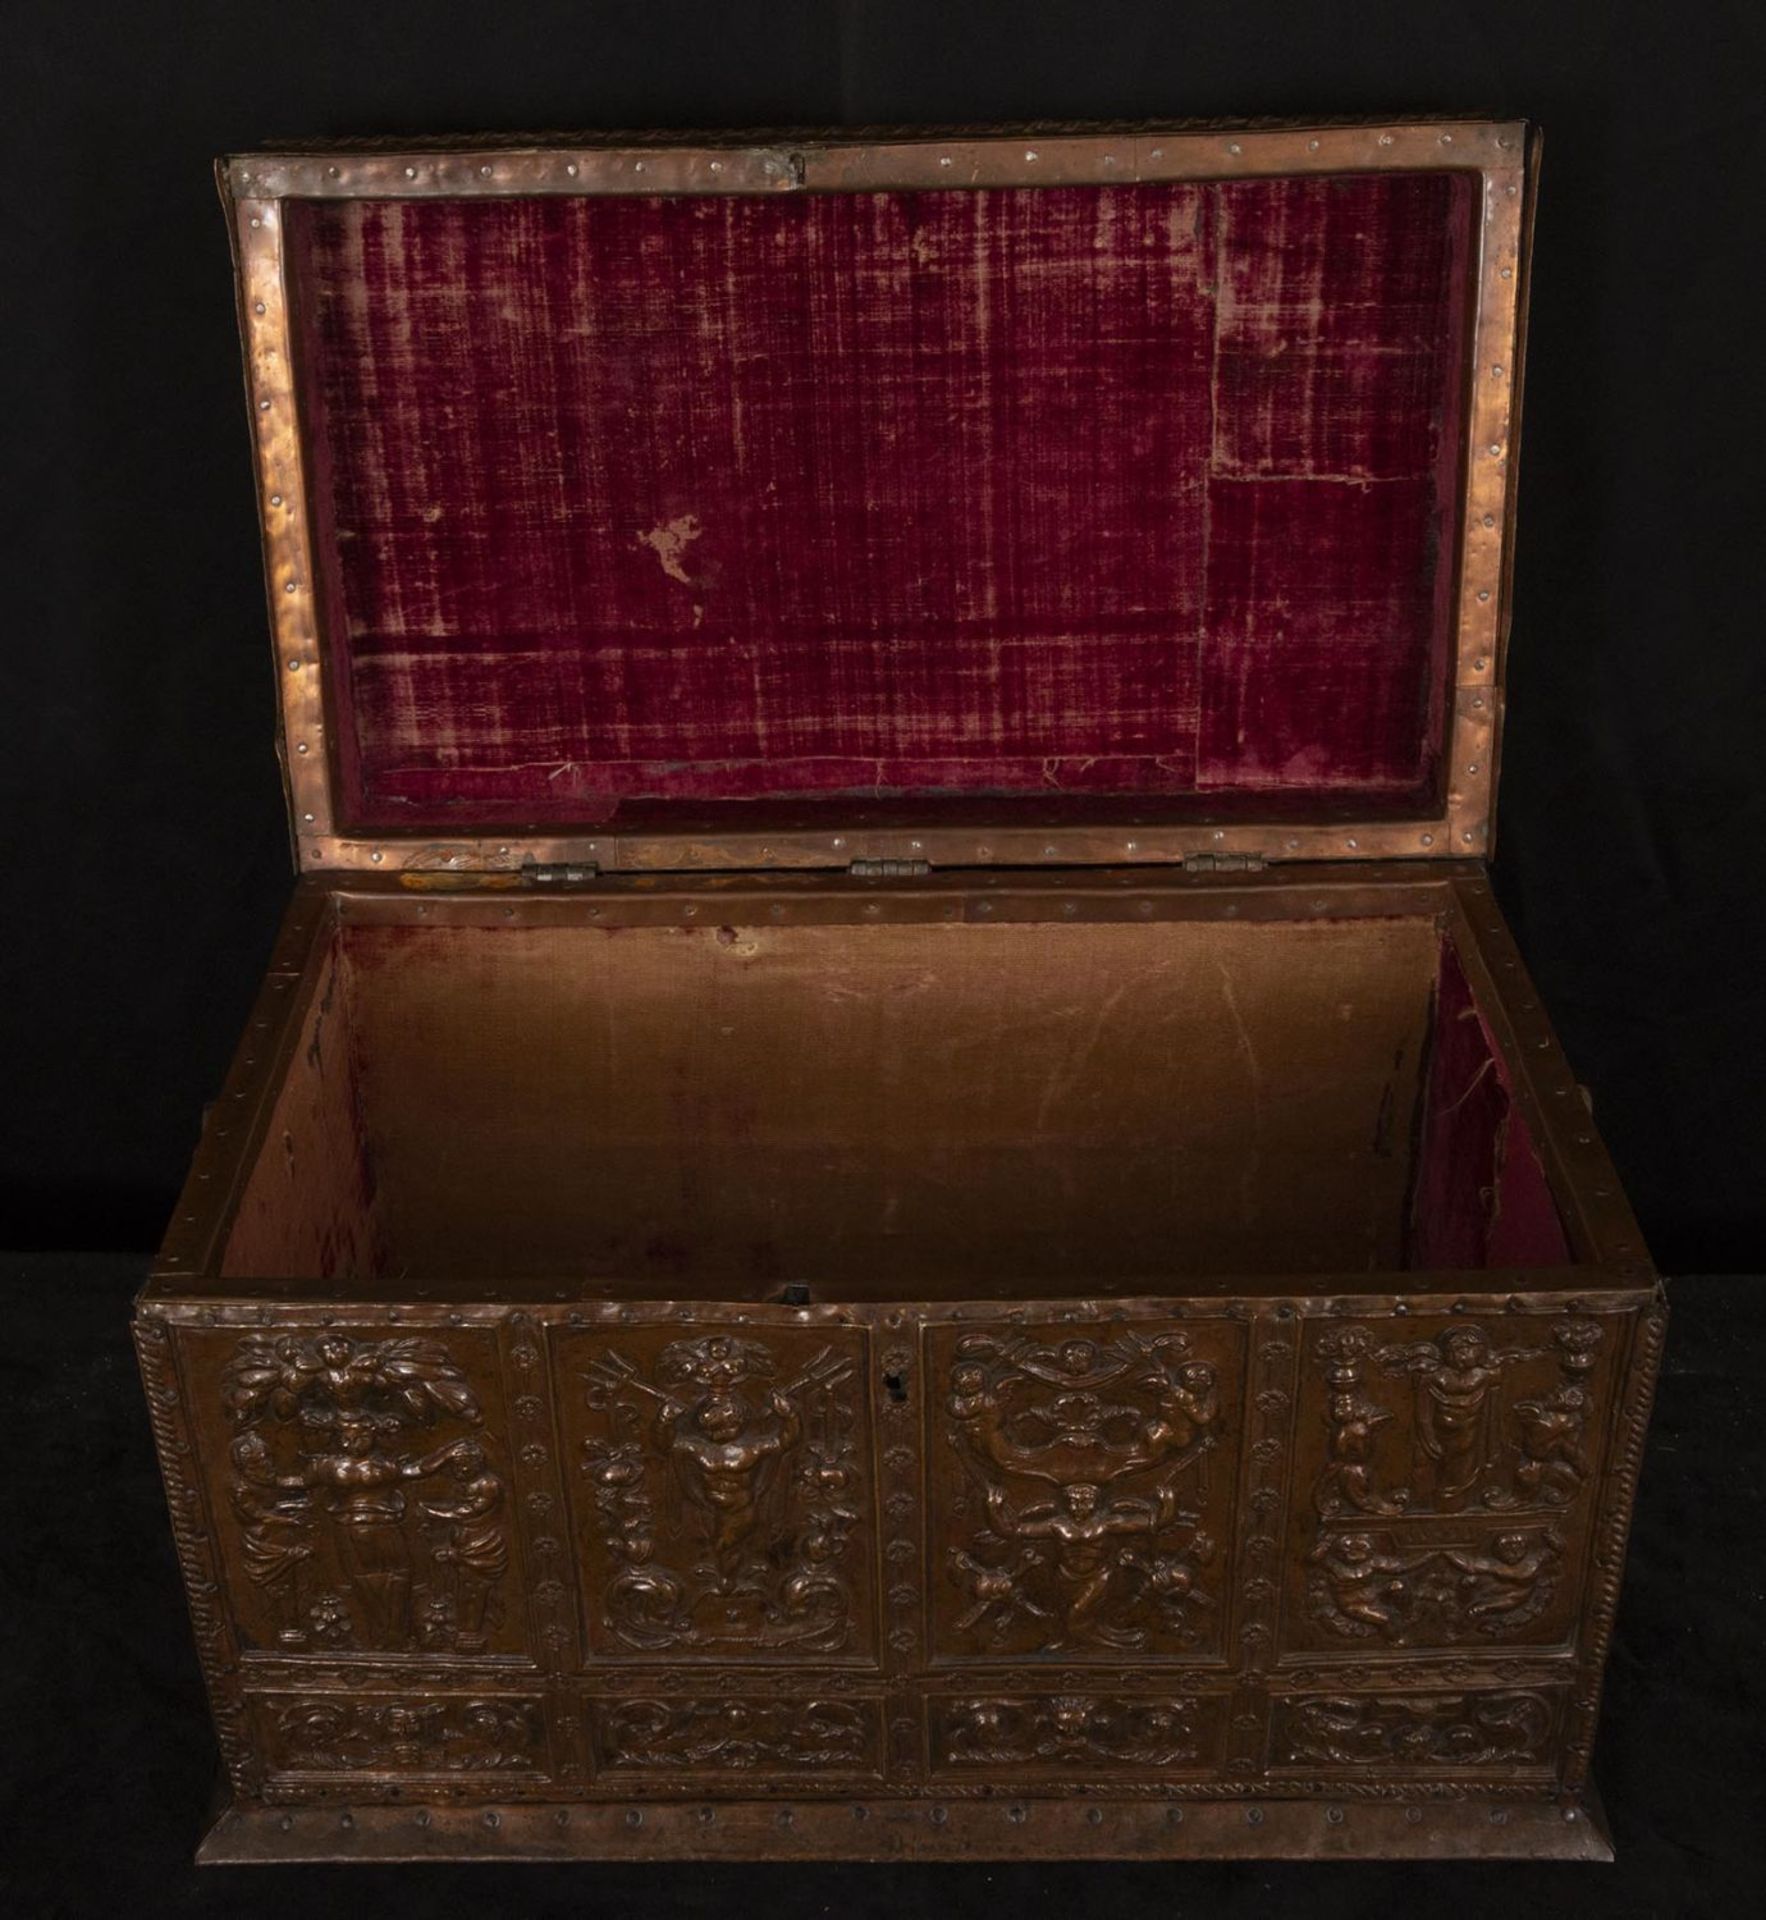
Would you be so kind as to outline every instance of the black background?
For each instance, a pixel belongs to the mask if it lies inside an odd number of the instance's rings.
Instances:
[[[1429,0],[1049,5],[766,0],[764,5],[432,4],[3,1],[0,22],[5,408],[0,717],[0,1245],[140,1251],[156,1239],[265,958],[291,873],[271,744],[273,695],[225,234],[208,170],[216,152],[294,136],[604,127],[717,127],[1470,110],[1535,118],[1547,133],[1533,297],[1498,888],[1662,1265],[1670,1271],[1758,1268],[1766,1214],[1766,680],[1758,466],[1766,455],[1759,344],[1766,12],[1745,0],[1690,6]],[[129,1576],[91,1631],[123,1654],[148,1630],[182,1635],[128,1379],[110,1350],[140,1261],[23,1262],[1,1280],[9,1353],[27,1393],[65,1393],[24,1436],[57,1463],[58,1422],[83,1422],[107,1485],[72,1484],[3,1537],[9,1588],[36,1595],[36,1545],[75,1524],[141,1543]],[[104,1851],[72,1778],[48,1810],[27,1791],[32,1845],[65,1861],[63,1881],[32,1877],[32,1911],[86,1912]],[[197,1814],[166,1794],[111,1806],[118,1860],[187,1860]],[[780,1876],[624,1876],[613,1912],[778,1898]],[[128,1714],[177,1716],[208,1764],[183,1642],[127,1668]],[[1183,1875],[1088,1878],[1092,1911],[1187,1910]],[[211,1875],[199,1896],[177,1875],[123,1892],[112,1873],[104,1897],[134,1909],[237,1911]],[[1717,1398],[1762,1361],[1757,1313],[1707,1351]],[[67,1765],[82,1724],[32,1693],[44,1767]],[[1668,1757],[1674,1768],[1760,1763],[1736,1731]],[[812,1913],[853,1905],[856,1881],[802,1873],[790,1883]],[[1706,1876],[1743,1865],[1743,1835],[1712,1833],[1694,1845]],[[29,1610],[0,1610],[14,1680],[45,1658],[20,1629]],[[61,1330],[77,1298],[92,1319],[73,1384]],[[1739,1412],[1723,1442],[1759,1478],[1752,1423]],[[427,1875],[427,1903],[445,1905],[490,1882]],[[494,1912],[553,1911],[504,1874]],[[1687,1912],[1666,1880],[1618,1911]],[[1734,1643],[1700,1646],[1708,1675],[1758,1656]],[[1691,1492],[1722,1477],[1707,1460],[1672,1463]],[[893,1876],[895,1910],[920,1911],[922,1881]],[[1434,1913],[1470,1907],[1412,1874]],[[1024,1876],[985,1897],[1036,1900]]]

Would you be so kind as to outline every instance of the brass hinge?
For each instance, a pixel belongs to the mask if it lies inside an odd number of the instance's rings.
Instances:
[[[924,859],[903,859],[879,858],[875,859],[855,859],[849,863],[848,872],[851,877],[867,879],[924,877],[931,872],[931,863]]]
[[[1236,854],[1197,853],[1184,856],[1183,871],[1198,873],[1257,871],[1264,869],[1265,859],[1260,853]]]
[[[569,885],[596,880],[601,872],[596,862],[528,862],[519,869],[523,885],[544,886]]]

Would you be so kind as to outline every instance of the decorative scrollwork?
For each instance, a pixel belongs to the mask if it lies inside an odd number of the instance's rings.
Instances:
[[[629,1354],[610,1346],[597,1353],[583,1373],[593,1428],[582,1444],[580,1466],[589,1483],[593,1527],[610,1564],[602,1589],[603,1627],[623,1647],[648,1652],[738,1645],[834,1652],[849,1646],[855,1633],[855,1599],[850,1570],[862,1479],[852,1358],[823,1345],[784,1380],[787,1361],[761,1340],[715,1334],[666,1344],[647,1373]]]
[[[1199,1702],[1180,1696],[1145,1697],[1055,1693],[1024,1697],[967,1697],[936,1703],[937,1744],[942,1761],[952,1767],[1065,1767],[1073,1770],[1194,1766],[1203,1758]]]
[[[1218,1366],[1198,1355],[1187,1329],[1148,1335],[1126,1328],[1107,1339],[1064,1331],[1044,1340],[1027,1333],[975,1333],[958,1338],[948,1364],[944,1409],[961,1465],[960,1511],[980,1507],[986,1523],[945,1555],[945,1577],[962,1596],[948,1628],[959,1645],[1019,1651],[1182,1649],[1198,1642],[1219,1605],[1204,1576],[1220,1550],[1207,1513],[1216,1482],[1211,1463],[1225,1429]]]
[[[602,1764],[609,1769],[848,1771],[868,1766],[874,1742],[875,1715],[856,1702],[841,1700],[636,1698],[603,1706],[598,1713]]]
[[[497,1698],[369,1700],[329,1695],[312,1695],[268,1704],[268,1735],[278,1769],[292,1772],[410,1773],[427,1774],[496,1772],[539,1769],[544,1751],[543,1719],[538,1702]]]
[[[1274,1756],[1276,1765],[1422,1769],[1503,1766],[1542,1762],[1558,1719],[1552,1699],[1533,1691],[1443,1693],[1330,1695],[1286,1702],[1279,1714]]]
[[[499,1590],[511,1559],[504,1478],[491,1465],[478,1396],[447,1348],[424,1338],[357,1340],[336,1332],[317,1336],[253,1334],[241,1342],[221,1375],[224,1405],[235,1428],[228,1490],[246,1580],[263,1595],[277,1646],[289,1650],[485,1652],[502,1614]],[[427,1448],[411,1445],[419,1428],[435,1439]]]

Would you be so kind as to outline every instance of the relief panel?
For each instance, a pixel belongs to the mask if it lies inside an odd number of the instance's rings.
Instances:
[[[1298,1439],[1317,1469],[1294,1491],[1283,1651],[1380,1652],[1395,1648],[1482,1650],[1565,1644],[1572,1632],[1624,1323],[1571,1313],[1557,1317],[1508,1315],[1485,1323],[1458,1317],[1311,1324],[1303,1353]]]
[[[587,1708],[597,1776],[606,1784],[620,1776],[734,1775],[747,1785],[762,1777],[877,1776],[880,1772],[882,1704],[879,1698],[828,1695],[795,1697],[776,1693],[682,1697],[665,1693],[596,1699]]]
[[[475,1330],[434,1337],[357,1330],[275,1328],[179,1337],[197,1423],[218,1442],[206,1450],[210,1499],[222,1545],[230,1605],[243,1651],[280,1657],[359,1654],[478,1658],[524,1653],[525,1629],[512,1516],[509,1453],[493,1334]]]
[[[1032,1325],[987,1329],[935,1325],[928,1333],[929,1508],[942,1521],[929,1544],[928,1585],[937,1661],[1034,1658],[1167,1660],[1220,1658],[1227,1640],[1227,1577],[1242,1400],[1244,1329],[1227,1321],[1182,1324]]]
[[[1505,1774],[1552,1771],[1565,1694],[1564,1688],[1547,1686],[1534,1689],[1363,1692],[1284,1697],[1272,1702],[1271,1768],[1302,1773],[1392,1771],[1401,1775],[1493,1769]]]
[[[274,1775],[386,1775],[456,1778],[465,1775],[543,1775],[548,1768],[544,1705],[538,1697],[486,1691],[455,1696],[382,1693],[264,1693],[247,1695],[258,1742]]]
[[[1226,1703],[1223,1696],[1072,1690],[1027,1693],[979,1691],[929,1695],[927,1703],[931,1761],[935,1773],[984,1781],[997,1773],[1077,1780],[1142,1772],[1207,1772],[1218,1766]]]
[[[556,1390],[565,1437],[565,1469],[587,1610],[588,1644],[595,1659],[732,1659],[874,1657],[874,1512],[864,1333],[848,1328],[772,1328],[698,1332],[677,1325],[574,1331],[555,1337]]]

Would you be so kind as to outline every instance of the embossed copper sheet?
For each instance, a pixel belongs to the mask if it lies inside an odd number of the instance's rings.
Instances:
[[[364,830],[619,822],[634,805],[776,796],[1123,795],[1413,812],[1433,793],[1444,727],[1475,175],[1444,171],[980,191],[731,196],[288,201],[285,223],[343,814]]]
[[[707,1276],[841,1288],[969,1289],[1171,1274],[1373,1269],[1403,1264],[1414,1122],[1439,937],[1431,919],[1281,925],[923,925],[649,928],[345,927],[342,935],[373,1229],[341,1254],[407,1272],[602,1275],[656,1290]],[[236,1241],[229,1270],[258,1270],[255,1255]]]

